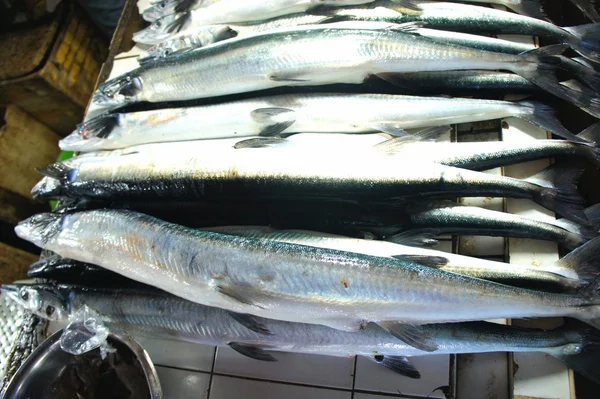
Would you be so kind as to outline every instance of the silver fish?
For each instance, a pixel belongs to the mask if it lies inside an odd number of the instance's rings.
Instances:
[[[446,0],[452,2],[470,2],[490,4],[497,4],[502,5],[516,12],[527,16],[544,20],[547,20],[548,18],[544,10],[543,3],[539,0]]]
[[[356,94],[326,93],[322,94],[294,94],[255,98],[219,104],[185,108],[162,109],[130,113],[108,113],[89,120],[78,126],[74,132],[59,142],[60,149],[72,151],[91,151],[117,149],[147,143],[257,136],[270,136],[295,133],[369,133],[379,131],[394,135],[404,135],[406,129],[511,117],[521,118],[535,125],[565,138],[580,141],[584,140],[566,130],[555,117],[552,108],[536,102],[515,102],[492,100],[372,94]]]
[[[122,155],[84,158],[51,165],[45,170],[39,170],[51,178],[59,180],[59,184],[46,184],[34,187],[31,194],[37,198],[51,198],[58,195],[96,199],[138,198],[207,199],[244,195],[248,198],[281,197],[285,198],[296,197],[319,199],[381,200],[396,198],[411,199],[498,196],[530,199],[574,221],[587,223],[575,184],[582,171],[581,167],[558,163],[531,177],[523,180],[471,171],[428,162],[420,162],[414,159],[403,160],[393,156],[383,156],[377,151],[359,151],[360,162],[347,154],[325,148],[313,150],[307,162],[306,151],[291,148],[250,148],[195,151],[181,149],[183,145],[175,145],[151,145],[163,151],[137,151],[133,146]],[[214,149],[221,145],[217,139]]]
[[[93,101],[100,106],[117,106],[140,101],[158,102],[202,98],[286,86],[303,86],[339,83],[361,83],[371,74],[393,81],[393,74],[420,71],[480,69],[487,70],[505,69],[517,73],[544,89],[562,97],[570,97],[553,75],[555,65],[546,63],[547,53],[544,49],[517,55],[495,53],[442,43],[406,32],[415,29],[409,24],[386,29],[368,29],[309,27],[295,31],[261,34],[246,38],[223,42],[160,62],[148,63],[134,70],[102,84],[94,95]],[[293,66],[289,61],[289,54],[294,54]],[[315,45],[323,51],[314,52]],[[580,97],[572,101],[585,102]]]
[[[378,326],[370,324],[358,332],[350,333],[315,325],[283,322],[227,312],[220,309],[203,306],[154,290],[122,290],[96,289],[67,285],[2,285],[2,294],[25,306],[28,310],[46,319],[66,320],[69,314],[85,305],[109,319],[109,325],[115,325],[138,335],[220,346],[229,346],[243,355],[262,361],[275,361],[278,351],[337,356],[362,355],[398,373],[413,378],[420,378],[420,373],[404,356],[417,356],[429,354],[402,343]],[[548,331],[482,322],[426,325],[422,328],[438,346],[436,354],[501,352],[543,352],[555,357],[594,382],[600,380],[597,370],[599,337],[596,331],[579,327],[563,327]]]
[[[191,229],[167,223],[152,217],[128,211],[103,210],[82,212],[70,215],[40,214],[20,223],[15,229],[18,236],[65,257],[96,264],[138,281],[152,285],[185,299],[235,312],[286,321],[319,324],[347,331],[356,331],[369,322],[375,322],[402,340],[422,350],[433,351],[438,345],[423,333],[420,324],[505,318],[559,316],[574,317],[595,326],[599,326],[600,300],[596,292],[598,281],[576,294],[554,294],[522,289],[449,273],[422,264],[447,263],[446,258],[387,258],[265,240],[258,240]]]
[[[258,239],[264,239],[365,254],[379,257],[410,256],[435,256],[448,258],[448,262],[439,268],[444,271],[515,285],[523,285],[534,284],[538,286],[548,288],[556,286],[564,290],[578,289],[594,281],[600,274],[600,266],[596,262],[595,252],[600,246],[600,238],[595,238],[553,264],[533,267],[526,265],[510,264],[471,257],[411,246],[403,245],[388,241],[370,240],[352,238],[331,234],[302,230],[279,230],[268,227],[254,226],[218,226],[204,229],[214,232]]]

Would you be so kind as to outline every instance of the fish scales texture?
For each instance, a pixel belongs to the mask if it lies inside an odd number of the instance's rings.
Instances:
[[[118,77],[104,84],[95,95],[96,102],[110,104],[114,88],[124,83],[127,93],[136,92],[135,101],[148,101],[152,102],[201,98],[292,85],[319,85],[333,83],[361,83],[369,74],[439,70],[442,63],[445,70],[462,69],[499,69],[513,66],[523,59],[516,55],[496,53],[440,43],[414,35],[401,33],[389,30],[331,29],[326,27],[273,34],[263,34],[206,48],[187,54],[145,64],[127,75],[134,78]],[[314,52],[315,44],[322,50],[318,54]],[[201,76],[205,71],[211,75]]]
[[[207,305],[281,320],[322,324],[340,329],[354,331],[369,321],[381,322],[390,320],[421,323],[443,322],[506,317],[524,317],[562,315],[570,315],[594,322],[599,299],[573,295],[544,293],[520,289],[451,274],[411,262],[262,240],[254,240],[188,229],[163,222],[151,217],[124,211],[89,211],[64,217],[44,215],[20,224],[15,230],[19,236],[66,257],[97,264],[139,281],[149,283],[181,297]],[[40,226],[44,232],[40,238]],[[474,300],[479,306],[473,308]]]

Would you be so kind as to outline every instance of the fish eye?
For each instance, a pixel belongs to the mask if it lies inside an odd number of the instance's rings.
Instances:
[[[382,362],[384,360],[384,356],[382,355],[375,355],[374,358],[375,361],[378,362]]]
[[[154,25],[156,29],[157,28],[160,28],[162,24],[161,25],[160,21],[156,21]]]
[[[45,310],[45,314],[48,316],[52,316],[55,313],[56,309],[54,306],[48,305]]]
[[[29,300],[29,293],[26,291],[22,291],[20,295],[22,300],[26,301]]]

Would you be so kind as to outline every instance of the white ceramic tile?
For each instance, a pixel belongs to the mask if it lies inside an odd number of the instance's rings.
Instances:
[[[250,399],[305,399],[309,398],[314,399],[351,399],[351,391],[344,391],[291,385],[262,381],[257,381],[224,376],[214,375],[210,395],[210,399],[235,399],[239,398]]]
[[[210,374],[177,369],[160,367],[156,367],[163,393],[164,399],[206,399],[208,396],[208,390],[210,382]]]
[[[358,393],[354,393],[353,399],[385,399],[387,396],[388,395],[384,396],[376,394]],[[393,397],[400,398],[404,398],[406,397],[400,396],[395,396]]]
[[[513,356],[516,371],[514,377],[514,395],[524,397],[567,399],[572,397],[569,371],[567,367],[559,361],[551,356],[543,353],[515,353]]]
[[[444,396],[437,388],[450,385],[449,381],[450,367],[450,357],[447,355],[429,355],[427,356],[413,357],[410,360],[421,373],[421,379],[413,379],[405,377],[385,368],[366,358],[361,356],[357,357],[357,362],[355,384],[355,389],[359,390],[390,393],[406,395],[427,396],[431,398],[443,398]]]
[[[463,205],[470,206],[474,206],[490,210],[502,212],[504,207],[504,199],[501,197],[465,197],[459,199],[459,203]]]
[[[352,385],[355,357],[347,358],[329,356],[274,352],[273,356],[277,358],[278,362],[268,362],[260,361],[246,357],[227,347],[218,348],[214,371],[217,373],[287,382],[293,382],[313,385],[351,389]]]
[[[461,399],[479,399],[483,398],[506,399],[510,398],[509,391],[509,355],[505,353],[486,353],[482,354],[466,354],[457,356],[457,396]]]
[[[458,253],[464,255],[480,257],[485,256],[503,256],[505,251],[504,247],[505,245],[505,237],[473,236],[460,236],[458,239]]]
[[[158,339],[138,336],[136,338],[146,350],[149,354],[154,364],[165,366],[176,367],[192,370],[211,372],[213,361],[216,347],[179,341]]]

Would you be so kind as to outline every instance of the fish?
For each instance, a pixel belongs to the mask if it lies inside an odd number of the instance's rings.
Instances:
[[[420,378],[421,374],[407,357],[429,355],[403,343],[378,326],[370,324],[360,331],[349,333],[317,325],[283,322],[227,312],[220,309],[199,305],[156,290],[128,290],[98,289],[64,284],[56,285],[2,285],[1,292],[44,319],[64,320],[84,304],[107,318],[109,323],[136,335],[212,345],[223,347],[228,346],[245,356],[264,361],[277,361],[277,352],[290,352],[347,357],[357,355],[363,356],[402,375],[412,378]],[[422,328],[438,345],[437,354],[503,352],[540,352],[549,354],[592,381],[600,381],[597,370],[599,337],[596,330],[577,325],[568,325],[547,331],[483,322],[426,325]]]
[[[154,7],[143,13],[143,18],[148,20],[153,19],[152,25],[133,37],[136,42],[142,34],[146,40],[163,40],[183,30],[194,29],[201,26],[232,23],[243,23],[268,20],[286,15],[302,13],[316,7],[336,7],[356,5],[372,2],[373,0],[257,0],[245,0],[242,4],[237,0],[225,0],[198,2],[187,1],[175,7],[169,6],[159,15]],[[398,9],[404,12],[417,13],[421,10],[409,0],[391,0]]]
[[[385,0],[378,0],[371,3],[357,6],[338,9],[326,8],[320,11],[321,15],[335,16],[337,21],[353,19],[401,23],[418,21],[426,23],[427,28],[470,33],[511,34],[538,36],[559,43],[566,44],[581,54],[592,59],[598,59],[600,54],[600,26],[595,23],[571,27],[560,27],[546,21],[492,8],[466,4],[458,4],[454,2],[428,1],[418,0],[414,2],[423,11],[419,13],[407,14],[395,9],[393,3]]]
[[[560,316],[574,317],[595,327],[599,326],[600,300],[596,292],[598,280],[574,294],[557,294],[518,288],[446,272],[426,265],[446,263],[447,258],[409,257],[387,258],[287,243],[245,238],[187,228],[165,222],[150,216],[122,210],[95,210],[63,215],[49,213],[36,215],[18,224],[14,230],[19,237],[65,257],[98,265],[143,283],[149,284],[187,300],[236,312],[285,321],[320,324],[345,331],[357,331],[370,322],[378,324],[401,340],[421,350],[435,351],[438,347],[419,327],[424,324],[503,318]]]
[[[578,7],[585,16],[590,20],[594,22],[600,22],[600,13],[598,12],[595,0],[570,0],[574,5]]]
[[[267,137],[297,133],[362,133],[383,132],[396,136],[405,136],[407,129],[512,117],[520,118],[564,138],[576,141],[585,141],[565,129],[555,116],[553,109],[541,103],[528,101],[516,102],[493,100],[376,94],[320,93],[301,93],[254,98],[203,106],[164,109],[127,113],[106,113],[80,124],[73,133],[59,141],[60,149],[71,151],[93,151],[119,149],[141,144],[162,142],[261,136]],[[337,104],[333,108],[327,104]]]
[[[318,199],[341,199],[358,201],[398,199],[450,199],[458,197],[498,196],[529,199],[575,222],[587,223],[576,184],[583,167],[567,162],[557,163],[526,179],[517,179],[478,172],[413,159],[405,160],[392,156],[383,156],[375,151],[361,152],[361,163],[344,153],[330,151],[329,148],[313,151],[307,163],[306,151],[289,148],[247,148],[197,152],[181,149],[181,145],[173,146],[175,150],[169,151],[169,145],[161,144],[163,152],[149,151],[148,153],[132,151],[120,156],[93,157],[52,164],[45,169],[38,169],[41,173],[58,181],[36,185],[32,190],[32,196],[39,199],[59,197],[101,199],[221,199],[243,195],[249,198],[274,197],[287,198],[294,197]]]
[[[544,20],[548,20],[548,17],[544,9],[543,3],[539,0],[468,0],[470,1],[464,0],[465,1],[470,2],[492,4],[497,4],[502,5],[520,14],[535,18]],[[449,0],[451,2],[463,2],[463,0]]]
[[[566,158],[586,160],[592,165],[598,166],[600,155],[598,148],[600,141],[600,123],[597,122],[585,129],[577,136],[581,139],[585,139],[588,143],[573,142],[566,140],[537,140],[526,143],[496,142],[455,142],[451,143],[431,141],[444,131],[443,127],[425,129],[405,136],[397,137],[381,142],[374,146],[377,151],[406,159],[414,156],[422,161],[441,163],[445,165],[480,171],[545,158]],[[262,138],[250,139],[259,146]],[[278,144],[271,139],[270,146],[274,146]]]
[[[385,29],[367,29],[314,27],[310,26],[294,31],[267,33],[220,43],[161,61],[150,62],[100,85],[93,97],[93,102],[102,107],[115,107],[142,101],[157,102],[204,98],[286,86],[314,86],[337,83],[359,84],[372,74],[392,82],[396,73],[427,71],[476,69],[491,70],[502,69],[514,72],[552,93],[582,104],[589,104],[588,110],[594,110],[593,100],[580,93],[574,98],[556,81],[554,58],[542,48],[518,55],[495,53],[442,43],[412,34],[415,25],[407,24]],[[293,66],[287,61],[289,53],[296,55]],[[316,46],[323,50],[317,53],[311,50]],[[437,61],[441,56],[447,61],[442,64]],[[553,53],[562,50],[553,47]]]
[[[229,234],[258,239],[265,239],[339,250],[383,257],[393,257],[401,254],[405,256],[435,256],[448,258],[448,263],[440,267],[440,270],[526,288],[536,287],[542,290],[549,290],[555,287],[558,291],[577,290],[595,281],[599,277],[600,269],[596,261],[595,252],[600,245],[600,238],[595,238],[576,249],[555,263],[547,266],[543,265],[534,267],[526,265],[510,264],[443,252],[435,250],[399,244],[389,241],[351,238],[333,234],[302,230],[280,230],[263,226],[216,226],[204,229],[223,234]]]

